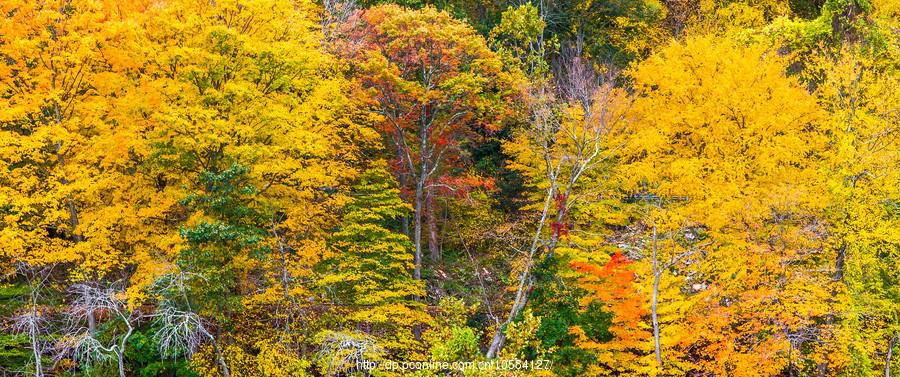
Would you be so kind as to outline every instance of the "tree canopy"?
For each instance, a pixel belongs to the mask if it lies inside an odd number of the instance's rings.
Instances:
[[[14,376],[672,376],[900,376],[900,54],[900,6],[893,0],[582,0],[502,1],[414,0],[4,0],[0,10],[0,374]]]

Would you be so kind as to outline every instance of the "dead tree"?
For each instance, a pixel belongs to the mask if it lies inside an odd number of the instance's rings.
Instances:
[[[75,359],[89,365],[99,361],[104,361],[115,357],[118,367],[120,377],[125,377],[124,355],[128,340],[134,332],[134,327],[142,315],[139,310],[130,310],[127,304],[125,291],[112,288],[85,284],[77,284],[71,289],[75,298],[69,306],[67,313],[69,320],[68,330],[59,345],[66,353],[70,352],[74,354]],[[94,313],[109,313],[108,321],[118,321],[126,328],[123,333],[113,334],[105,345],[96,332],[90,328]]]
[[[23,263],[18,263],[16,267],[17,273],[25,277],[28,285],[28,302],[27,309],[21,312],[13,318],[13,329],[15,333],[28,336],[34,360],[34,376],[39,377],[44,377],[44,367],[42,358],[50,348],[42,338],[48,334],[48,320],[46,311],[41,310],[42,293],[55,265],[33,267]]]
[[[357,7],[355,0],[322,0],[322,7],[321,28],[326,42],[333,40],[339,30],[340,25],[348,21],[352,13]]]
[[[186,280],[191,279],[206,279],[201,275],[178,271],[180,272],[163,276],[157,282],[154,288],[162,298],[158,305],[158,309],[153,315],[157,330],[154,335],[157,342],[160,354],[164,357],[175,357],[182,353],[189,357],[193,355],[204,341],[209,341],[212,346],[224,376],[230,377],[230,372],[220,346],[216,338],[209,329],[209,325],[193,310],[187,296]]]
[[[338,332],[332,332],[325,335],[321,348],[319,352],[319,358],[328,358],[328,365],[326,369],[326,374],[328,377],[339,374],[351,374],[355,372],[366,372],[366,362],[369,358],[382,352],[382,348],[378,347],[374,340],[367,336],[355,336],[350,334]]]

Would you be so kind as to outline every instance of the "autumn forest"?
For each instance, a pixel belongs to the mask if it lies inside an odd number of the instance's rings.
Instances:
[[[245,376],[783,376],[900,376],[900,0],[0,0],[0,376],[236,377]]]

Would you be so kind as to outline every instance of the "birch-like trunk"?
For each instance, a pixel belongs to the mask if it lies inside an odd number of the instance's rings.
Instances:
[[[525,269],[520,276],[516,295],[512,306],[506,320],[495,331],[495,333],[487,352],[487,358],[492,359],[498,356],[506,337],[505,330],[526,304],[528,299],[527,294],[533,286],[531,279],[531,269],[535,255],[540,245],[540,240],[544,225],[546,223],[553,197],[555,192],[554,184],[548,190],[541,216],[530,247]]]
[[[230,377],[230,372],[220,348],[214,336],[210,333],[204,329],[202,329],[203,333],[210,339],[212,345],[217,356],[218,361],[225,377]]]
[[[127,332],[120,340],[118,346],[117,358],[119,370],[120,377],[126,377],[125,371],[124,360],[124,353],[126,349],[127,343],[128,340],[133,333],[133,328],[130,322],[130,318],[123,315],[119,317],[121,317],[124,321],[127,328]]]
[[[655,355],[658,367],[662,367],[660,340],[660,334],[658,316],[658,299],[659,285],[662,273],[659,267],[658,256],[658,237],[656,225],[654,223],[653,229],[652,269],[654,277],[652,293],[651,311],[651,315],[654,339]]]
[[[892,357],[893,349],[896,345],[897,342],[900,337],[900,333],[895,331],[893,336],[889,342],[887,350],[885,370],[884,377],[891,377],[891,361]]]
[[[119,352],[117,352],[117,357],[119,372],[119,376],[122,377],[126,377],[125,373],[124,372],[125,368],[124,367],[124,358],[123,356],[124,350],[119,350]]]
[[[40,341],[40,331],[37,319],[37,294],[34,287],[32,287],[31,298],[31,317],[29,323],[29,332],[33,355],[35,360],[35,377],[43,377],[42,352]]]

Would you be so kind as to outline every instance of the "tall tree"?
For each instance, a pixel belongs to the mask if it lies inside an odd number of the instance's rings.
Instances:
[[[900,239],[897,235],[900,193],[897,189],[900,133],[900,98],[894,89],[900,81],[895,63],[897,50],[867,50],[857,46],[846,46],[837,51],[820,51],[810,62],[810,71],[816,72],[817,91],[820,101],[830,114],[829,122],[832,147],[829,151],[827,168],[828,178],[828,205],[822,217],[828,223],[830,234],[829,249],[836,255],[831,278],[841,285],[834,291],[835,301],[848,292],[850,297],[849,309],[832,320],[842,325],[843,344],[835,346],[843,352],[850,352],[852,356],[848,371],[859,374],[873,373],[874,366],[883,365],[882,372],[888,377],[900,322],[897,265],[900,260]],[[841,367],[832,362],[828,365],[832,370]]]
[[[618,173],[628,196],[653,200],[648,236],[639,245],[644,263],[653,264],[647,283],[675,290],[661,295],[675,295],[670,313],[658,318],[663,369],[694,369],[724,373],[731,368],[756,370],[759,376],[791,371],[802,357],[812,361],[824,355],[817,345],[831,342],[831,327],[823,321],[838,309],[827,302],[830,278],[824,271],[829,259],[824,250],[825,231],[816,215],[821,210],[824,187],[818,171],[824,146],[823,113],[808,92],[785,74],[786,62],[761,46],[736,46],[731,42],[702,37],[671,44],[632,70],[639,95],[634,107],[635,124],[627,133]],[[665,328],[693,323],[693,330]],[[674,272],[659,275],[669,267]],[[762,358],[780,355],[777,360]]]
[[[348,30],[342,47],[368,97],[374,112],[381,116],[379,128],[396,154],[392,167],[402,186],[410,195],[414,210],[412,235],[415,259],[415,278],[421,278],[423,248],[422,237],[425,216],[435,216],[427,210],[427,201],[439,187],[456,190],[443,179],[456,173],[451,168],[465,160],[465,145],[478,140],[478,132],[491,133],[501,128],[503,119],[511,112],[510,100],[514,97],[513,76],[503,70],[503,64],[471,27],[447,14],[428,7],[421,10],[408,10],[395,5],[383,5],[358,12],[348,23]],[[431,239],[432,254],[438,254],[436,240]]]
[[[130,48],[137,37],[132,27],[146,6],[144,2],[112,2],[105,4],[89,1],[32,2],[12,1],[0,4],[0,54],[3,60],[0,64],[0,143],[0,212],[0,238],[4,246],[0,252],[0,268],[10,271],[17,261],[39,270],[47,266],[56,266],[59,273],[52,278],[86,281],[118,279],[134,264],[133,256],[147,238],[137,215],[139,181],[131,178],[135,165],[129,154],[141,141],[132,124],[121,118],[119,98],[135,86],[132,76],[138,65]],[[86,313],[89,330],[97,331],[95,313],[90,311]]]

